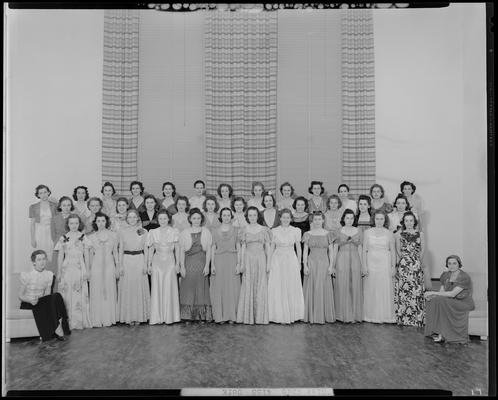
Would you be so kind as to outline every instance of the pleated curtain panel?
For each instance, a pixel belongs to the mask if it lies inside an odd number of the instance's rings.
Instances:
[[[207,13],[205,23],[205,127],[206,155],[206,184],[208,192],[214,192],[220,183],[230,183],[237,194],[246,196],[250,195],[252,181],[261,181],[267,189],[275,190],[277,171],[277,12],[252,13],[212,11]]]
[[[356,195],[368,192],[370,187],[376,179],[375,140],[375,95],[373,18],[371,10],[343,10],[341,20],[342,64],[342,117],[343,123],[342,140],[343,156],[342,179],[350,188],[350,193]]]
[[[102,130],[102,180],[112,182],[118,194],[128,194],[130,181],[137,179],[138,114],[139,68],[139,10],[105,10],[104,19],[103,105]]]

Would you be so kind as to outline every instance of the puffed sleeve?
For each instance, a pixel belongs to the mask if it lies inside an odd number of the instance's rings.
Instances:
[[[297,242],[301,242],[302,236],[301,230],[300,229],[295,227],[294,229],[295,241]]]
[[[455,285],[461,288],[466,289],[470,289],[471,285],[471,280],[469,275],[460,271],[456,280],[455,281]]]
[[[310,236],[309,232],[305,232],[303,236],[302,237],[302,242],[308,245],[309,243],[309,236]]]

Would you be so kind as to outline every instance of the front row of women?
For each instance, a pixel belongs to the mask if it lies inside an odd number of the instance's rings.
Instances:
[[[246,213],[247,225],[243,230],[233,225],[233,212],[228,208],[221,210],[220,225],[211,232],[204,225],[204,214],[198,209],[191,209],[188,216],[190,227],[181,232],[170,226],[170,213],[163,209],[158,215],[159,227],[148,232],[140,226],[138,213],[134,210],[128,211],[125,227],[116,233],[109,230],[110,222],[108,215],[99,212],[95,219],[94,233],[87,236],[82,233],[83,225],[79,216],[73,213],[67,220],[68,231],[58,242],[58,289],[66,304],[71,329],[112,325],[118,321],[133,325],[148,321],[153,324],[195,320],[252,324],[291,323],[300,320],[312,323],[362,321],[424,326],[426,307],[424,297],[431,300],[438,297],[440,292],[424,292],[424,279],[421,261],[423,250],[423,235],[416,229],[416,217],[408,212],[402,219],[403,230],[394,236],[387,228],[386,214],[381,211],[374,213],[374,226],[363,233],[354,225],[355,214],[347,209],[341,219],[342,228],[335,234],[323,229],[324,217],[320,211],[313,215],[311,229],[301,237],[301,229],[291,226],[292,214],[288,209],[281,212],[281,225],[270,230],[258,223],[259,213],[256,207],[249,207]],[[302,258],[304,273],[303,285],[299,277]],[[435,330],[433,320],[427,326]],[[150,288],[147,274],[152,275]],[[177,273],[181,278],[178,286]]]

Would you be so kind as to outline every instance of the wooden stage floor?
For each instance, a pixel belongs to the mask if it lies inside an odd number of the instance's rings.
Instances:
[[[473,340],[467,345],[439,345],[424,337],[422,329],[365,323],[313,325],[298,323],[290,325],[273,324],[260,326],[177,323],[173,325],[148,326],[144,325],[132,327],[123,325],[74,331],[66,342],[53,341],[41,344],[38,339],[5,343],[6,390],[162,389],[190,387],[327,387],[338,389],[450,389],[454,395],[469,395],[478,388],[484,396],[488,393],[488,345],[486,341]]]

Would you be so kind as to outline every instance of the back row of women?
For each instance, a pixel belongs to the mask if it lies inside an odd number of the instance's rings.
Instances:
[[[300,320],[312,323],[362,321],[420,326],[424,325],[424,275],[422,265],[424,235],[417,229],[422,205],[418,199],[418,211],[409,211],[410,203],[406,195],[398,194],[393,207],[384,201],[384,191],[380,185],[373,185],[368,196],[359,196],[357,203],[348,198],[349,189],[345,184],[338,187],[339,196],[322,197],[324,190],[322,182],[312,181],[309,190],[311,198],[293,197],[293,187],[288,183],[281,185],[282,200],[277,204],[272,193],[264,192],[261,183],[253,184],[253,196],[247,203],[243,197],[234,197],[230,185],[222,184],[218,189],[218,197],[203,194],[204,183],[198,180],[193,186],[198,191],[194,197],[176,196],[174,184],[168,182],[163,185],[164,200],[160,205],[152,195],[142,197],[144,189],[140,182],[131,183],[132,198],[113,199],[114,187],[108,182],[102,188],[103,199],[89,196],[87,189],[81,186],[74,190],[74,203],[68,195],[60,198],[56,210],[50,202],[50,189],[40,184],[35,193],[40,202],[31,206],[33,247],[46,250],[50,264],[57,260],[55,271],[59,291],[65,300],[71,329],[112,325],[118,321],[130,324],[146,322],[153,324],[192,320],[265,324],[269,322],[290,323]],[[413,201],[414,184],[405,181],[400,187],[410,196]]]

